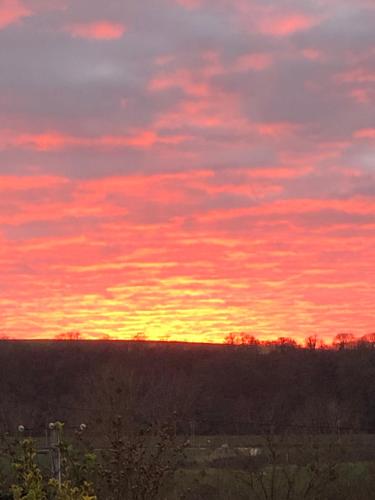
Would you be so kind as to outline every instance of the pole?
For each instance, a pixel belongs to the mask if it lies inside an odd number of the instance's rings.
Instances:
[[[50,431],[51,441],[50,448],[52,456],[52,475],[57,479],[60,490],[62,483],[62,462],[61,445],[62,439],[61,441],[62,424],[59,422],[53,422],[48,425]]]

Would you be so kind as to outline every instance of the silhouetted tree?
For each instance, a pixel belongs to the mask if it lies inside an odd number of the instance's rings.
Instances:
[[[83,339],[82,334],[78,331],[70,331],[68,332],[59,334],[54,337],[55,340],[63,340],[76,341],[81,340]]]
[[[316,335],[312,335],[308,337],[307,337],[305,341],[305,344],[306,348],[313,351],[317,349],[318,345],[318,336]]]
[[[341,350],[349,347],[354,345],[356,341],[356,337],[351,333],[340,333],[335,336],[335,337],[332,344],[334,347]]]
[[[146,334],[142,332],[137,332],[132,338],[133,341],[142,341],[142,342],[147,340],[147,336]]]

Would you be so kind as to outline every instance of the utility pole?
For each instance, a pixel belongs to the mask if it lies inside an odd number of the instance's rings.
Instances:
[[[52,475],[58,482],[60,489],[62,484],[62,467],[61,444],[62,440],[61,437],[64,424],[60,422],[51,422],[48,427],[50,431],[50,439],[51,461]]]

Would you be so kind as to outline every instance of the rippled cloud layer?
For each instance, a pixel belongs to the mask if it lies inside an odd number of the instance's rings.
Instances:
[[[285,335],[301,338],[316,333],[328,338],[343,331],[365,334],[375,330],[374,300],[375,264],[375,10],[373,0],[125,0],[3,0],[0,4],[0,288],[1,335],[20,338],[50,337],[76,329],[89,338],[129,338],[141,332],[151,338],[199,341],[220,341],[230,332],[251,332],[263,338]]]

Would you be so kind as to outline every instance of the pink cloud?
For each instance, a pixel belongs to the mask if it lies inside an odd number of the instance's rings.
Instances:
[[[189,9],[193,9],[199,7],[201,4],[201,0],[176,0],[177,3],[185,8]]]
[[[302,52],[303,56],[307,59],[315,61],[318,60],[322,60],[324,59],[324,55],[322,52],[322,51],[312,48],[305,48],[307,49],[303,49]]]
[[[290,135],[299,128],[294,124],[286,122],[276,122],[274,123],[267,123],[257,124],[257,130],[260,135],[266,136],[274,138],[283,138],[288,135]]]
[[[179,70],[172,73],[164,73],[157,76],[149,82],[149,89],[153,92],[158,92],[167,90],[173,87],[181,87],[187,94],[199,96],[202,95],[207,95],[209,92],[209,87],[206,82],[199,78],[199,75],[195,75],[186,70]]]
[[[1,0],[0,5],[0,29],[17,22],[23,18],[31,15],[31,11],[19,0]]]
[[[259,23],[259,29],[262,33],[274,36],[287,36],[297,32],[307,30],[316,24],[316,20],[312,17],[301,13],[290,13],[288,14],[284,14],[264,16]]]
[[[69,183],[69,180],[63,177],[51,176],[46,175],[20,176],[9,175],[7,176],[0,176],[0,192],[19,191],[27,191],[33,189],[46,189],[67,184]]]
[[[234,70],[245,71],[250,70],[261,71],[271,66],[273,61],[273,57],[269,54],[263,53],[253,53],[251,54],[244,55],[238,58],[234,66]]]
[[[371,93],[368,89],[360,88],[357,88],[350,90],[349,94],[355,101],[361,104],[367,104],[371,102]]]
[[[119,39],[123,36],[126,31],[126,27],[122,24],[103,20],[99,21],[90,23],[78,23],[70,25],[66,29],[73,37],[78,38],[82,38],[92,40],[114,40]]]
[[[37,134],[30,133],[13,135],[8,133],[3,139],[0,147],[4,149],[8,147],[19,147],[43,152],[56,151],[60,151],[70,148],[89,148],[114,150],[128,147],[131,148],[148,149],[156,145],[172,145],[179,144],[189,139],[189,137],[184,135],[171,135],[163,136],[152,130],[141,130],[132,134],[126,135],[107,135],[94,137],[82,136],[74,136],[54,131],[49,131]]]
[[[355,132],[354,137],[360,139],[375,139],[375,128],[368,128],[366,129],[362,129]]]
[[[255,168],[247,169],[242,171],[243,174],[251,178],[268,179],[291,179],[302,176],[306,175],[312,171],[312,167],[305,167],[301,166],[297,168],[279,167]]]

